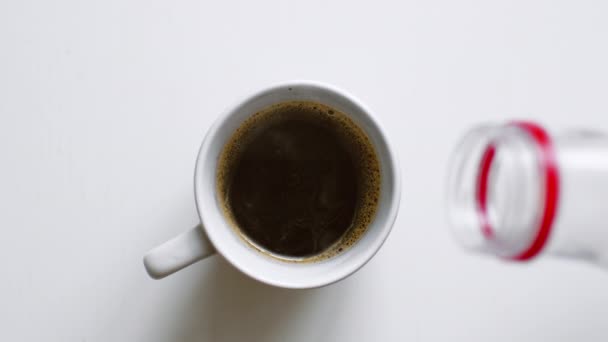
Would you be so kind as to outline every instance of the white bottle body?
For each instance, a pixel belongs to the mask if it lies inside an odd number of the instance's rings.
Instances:
[[[560,178],[558,208],[545,252],[559,256],[585,259],[608,268],[608,136],[594,133],[574,132],[555,137],[553,141]]]

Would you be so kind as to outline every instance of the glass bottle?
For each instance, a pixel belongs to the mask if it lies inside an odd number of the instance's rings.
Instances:
[[[465,135],[454,151],[449,170],[447,195],[449,221],[455,237],[464,248],[513,261],[527,261],[543,255],[551,255],[586,260],[608,269],[608,136],[600,133],[579,130],[553,136],[541,126],[531,122],[518,121],[504,124],[485,125],[474,128]]]

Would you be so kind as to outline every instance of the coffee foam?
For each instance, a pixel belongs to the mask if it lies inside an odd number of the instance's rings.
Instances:
[[[242,239],[262,253],[273,258],[289,262],[315,262],[327,259],[344,252],[353,245],[362,237],[373,220],[378,206],[381,180],[380,166],[374,147],[365,132],[358,126],[344,113],[326,105],[320,103],[308,101],[290,101],[273,105],[255,113],[244,121],[235,131],[223,148],[219,158],[216,180],[218,199],[227,218],[231,225]],[[338,125],[333,129],[347,147],[353,160],[353,164],[358,167],[358,198],[359,202],[351,226],[338,241],[320,254],[299,258],[280,255],[273,253],[258,245],[239,229],[229,204],[228,197],[231,176],[230,172],[238,161],[243,148],[254,136],[268,125],[285,118],[287,112],[300,111],[316,115],[315,120],[321,121],[328,125]]]

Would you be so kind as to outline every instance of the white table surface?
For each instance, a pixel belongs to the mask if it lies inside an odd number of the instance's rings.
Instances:
[[[452,145],[467,128],[480,121],[531,118],[558,129],[574,126],[608,130],[608,3],[600,1],[239,1],[152,1],[3,0],[0,9],[0,341],[548,341],[608,341],[608,274],[588,265],[546,258],[526,265],[513,265],[464,253],[448,234],[443,203],[444,172]],[[141,258],[148,249],[198,223],[193,197],[193,166],[199,144],[215,116],[241,95],[278,81],[304,78],[329,82],[352,92],[375,110],[395,142],[403,171],[403,195],[400,213],[392,233],[376,257],[354,276],[326,288],[298,291],[273,288],[247,278],[216,256],[158,282],[147,277]]]

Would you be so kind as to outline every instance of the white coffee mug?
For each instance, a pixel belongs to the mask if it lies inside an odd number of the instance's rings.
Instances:
[[[323,286],[340,280],[355,272],[374,256],[389,234],[398,212],[400,197],[400,177],[397,160],[385,134],[371,112],[352,96],[343,91],[321,83],[306,81],[293,81],[270,87],[247,97],[228,109],[209,130],[199,151],[195,172],[195,197],[201,224],[153,249],[144,256],[144,265],[152,278],[162,278],[215,253],[219,253],[235,267],[252,278],[271,285],[287,288],[309,288]],[[251,115],[274,104],[293,100],[318,102],[334,108],[348,115],[367,135],[375,148],[380,165],[381,179],[380,196],[375,216],[364,234],[354,245],[343,252],[327,259],[315,262],[292,262],[280,260],[261,253],[242,239],[231,226],[218,202],[216,186],[216,174],[220,152],[237,128]]]

